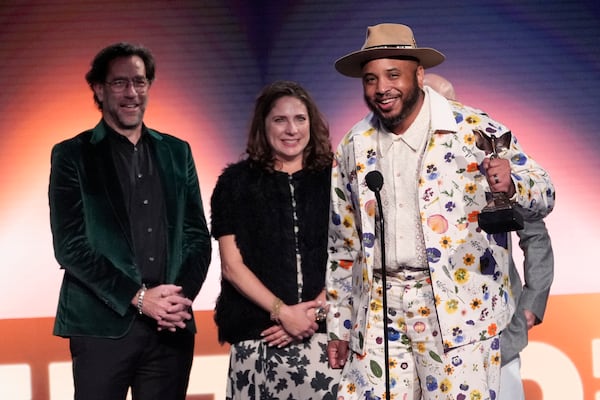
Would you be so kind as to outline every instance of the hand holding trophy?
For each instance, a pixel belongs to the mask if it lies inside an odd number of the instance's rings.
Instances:
[[[491,198],[486,206],[483,208],[478,217],[479,226],[486,232],[490,234],[513,231],[523,229],[523,217],[512,205],[510,200],[505,192],[496,192],[492,191]],[[476,146],[480,149],[484,151],[486,155],[490,155],[490,160],[499,158],[499,152],[510,147],[511,137],[511,132],[506,132],[498,138],[493,134],[489,136],[478,130],[473,132],[476,136]],[[500,183],[497,175],[493,175],[496,184]]]

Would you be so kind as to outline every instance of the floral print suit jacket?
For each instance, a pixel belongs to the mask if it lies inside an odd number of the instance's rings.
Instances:
[[[426,86],[426,100],[431,102],[431,127],[422,162],[418,182],[418,201],[427,256],[444,347],[448,349],[486,339],[499,333],[509,322],[513,310],[508,271],[508,233],[488,235],[478,227],[477,215],[486,204],[486,192],[491,192],[480,163],[487,155],[475,145],[477,130],[499,137],[509,130],[482,112],[445,99]],[[366,186],[365,177],[369,171],[378,169],[377,135],[382,134],[378,119],[370,113],[346,134],[337,148],[332,175],[331,212],[329,235],[329,256],[326,283],[330,309],[327,326],[330,340],[348,340],[352,350],[360,354],[365,352],[363,340],[368,319],[373,272],[373,254],[375,238],[375,194]],[[517,191],[516,202],[540,218],[552,211],[554,201],[554,188],[546,171],[527,155],[512,135],[510,146],[501,156],[510,160],[512,176]]]

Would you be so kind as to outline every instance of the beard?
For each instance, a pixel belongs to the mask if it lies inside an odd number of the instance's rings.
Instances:
[[[394,115],[384,116],[381,112],[378,107],[376,107],[370,99],[365,96],[364,98],[367,105],[370,110],[375,113],[381,122],[390,132],[394,132],[395,128],[399,126],[414,110],[420,98],[421,93],[416,74],[414,75],[413,82],[413,86],[410,90],[401,93],[402,108],[398,114]]]

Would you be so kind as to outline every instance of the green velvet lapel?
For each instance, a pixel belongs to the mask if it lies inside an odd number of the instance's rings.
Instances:
[[[93,129],[89,147],[90,155],[89,159],[94,161],[90,167],[90,178],[102,185],[113,210],[119,223],[122,233],[126,239],[133,255],[133,247],[131,235],[131,230],[123,194],[119,181],[111,154],[108,140],[105,140],[107,133],[102,121]]]
[[[167,283],[173,282],[180,271],[175,266],[180,265],[174,261],[180,258],[182,254],[172,254],[178,247],[173,242],[177,236],[174,230],[178,223],[177,211],[184,205],[177,202],[182,198],[178,195],[182,188],[180,182],[181,178],[176,177],[185,176],[185,172],[175,171],[175,165],[172,152],[170,147],[158,132],[148,129],[148,132],[152,138],[152,144],[157,164],[160,170],[162,181],[168,232],[167,236],[169,241],[167,263],[171,265],[166,268],[168,276],[165,277]]]

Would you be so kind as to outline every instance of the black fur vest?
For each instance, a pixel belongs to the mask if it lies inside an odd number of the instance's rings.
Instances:
[[[249,161],[242,161],[227,167],[219,178],[211,199],[212,235],[216,238],[233,233],[244,261],[262,283],[287,304],[298,304],[296,253],[293,213],[293,200],[295,200],[298,230],[297,234],[299,251],[301,256],[303,281],[302,301],[314,299],[324,287],[327,256],[327,238],[330,190],[330,167],[320,171],[302,170],[292,175],[280,172],[270,172],[251,165]],[[242,340],[260,339],[260,332],[272,325],[270,314],[243,296],[228,282],[222,279],[221,291],[216,304],[215,317],[221,342],[235,343]],[[318,331],[325,332],[324,323]],[[294,186],[293,195],[290,189],[290,183]]]

